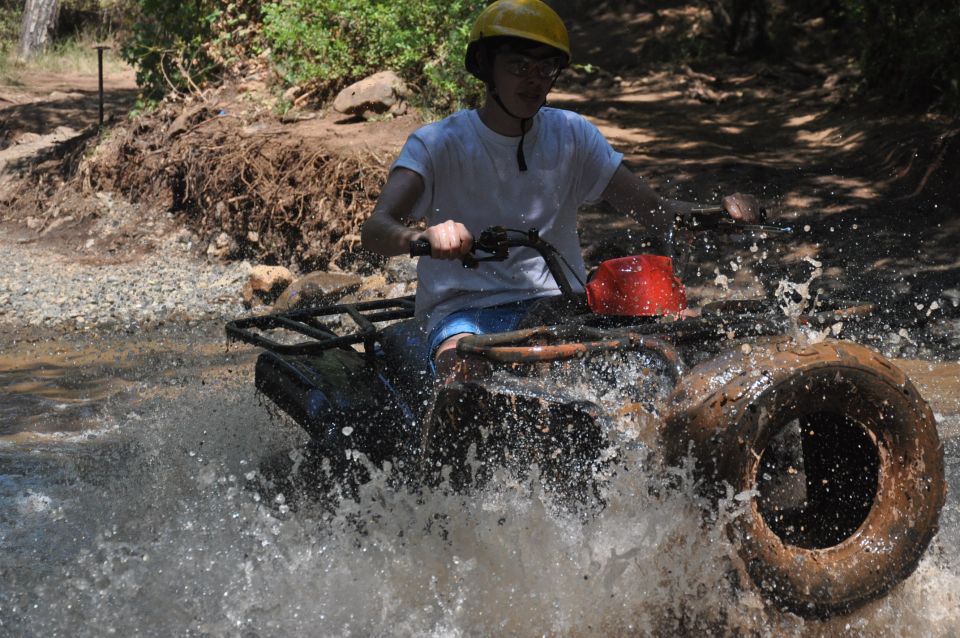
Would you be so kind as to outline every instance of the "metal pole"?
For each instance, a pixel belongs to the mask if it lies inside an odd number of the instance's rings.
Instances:
[[[103,129],[104,117],[104,98],[103,75],[103,48],[99,46],[97,50],[98,54],[98,73],[99,95],[99,128]]]
[[[98,53],[98,76],[99,98],[99,128],[102,129],[104,124],[104,94],[103,71],[103,51],[112,47],[105,45],[96,45],[95,47]]]

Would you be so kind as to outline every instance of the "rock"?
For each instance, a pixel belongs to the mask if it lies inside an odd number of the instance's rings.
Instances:
[[[387,281],[393,283],[399,282],[406,283],[416,281],[417,277],[417,259],[404,255],[389,258],[385,266]]]
[[[185,132],[193,125],[214,115],[215,111],[213,106],[204,102],[182,110],[178,116],[173,121],[165,133],[168,140],[173,138]]]
[[[260,265],[252,268],[247,281],[242,288],[242,295],[245,306],[249,308],[255,305],[266,305],[272,303],[293,280],[293,275],[287,268],[280,266],[268,266]]]
[[[53,101],[66,100],[73,100],[82,99],[85,97],[82,93],[74,92],[68,92],[54,91],[49,94],[48,98]]]
[[[303,276],[292,282],[279,296],[273,306],[274,311],[279,312],[332,303],[344,296],[358,289],[362,281],[359,276],[345,273],[335,273],[316,271]]]
[[[403,281],[395,282],[388,281],[387,277],[382,274],[375,274],[364,278],[361,285],[353,292],[342,299],[341,303],[356,303],[375,300],[387,299],[409,295],[416,291],[416,282]]]
[[[378,292],[386,288],[388,282],[386,277],[381,274],[375,274],[364,278],[358,292],[363,293],[371,291]]]
[[[229,234],[221,231],[211,242],[206,251],[207,256],[215,259],[224,260],[237,249],[237,244]]]
[[[315,112],[295,110],[291,110],[281,116],[281,122],[287,124],[316,119],[319,115]]]
[[[25,132],[14,138],[16,139],[15,144],[29,144],[35,142],[39,140],[41,136],[39,134],[32,132]]]
[[[268,125],[264,122],[256,122],[249,125],[240,130],[239,135],[243,138],[247,138],[255,136],[266,130]]]
[[[383,298],[390,299],[405,296],[410,293],[408,289],[408,282],[396,282],[398,283],[389,284],[386,288],[382,290]]]
[[[187,247],[191,247],[198,239],[197,235],[189,229],[183,228],[175,233],[173,237],[174,241]]]
[[[292,273],[286,268],[282,266],[271,266],[259,265],[251,268],[248,281],[255,290],[260,291],[267,291],[281,286],[286,287],[294,280]],[[222,277],[217,283],[223,282]]]
[[[334,109],[341,113],[353,115],[363,115],[367,113],[381,114],[392,110],[396,112],[401,108],[399,104],[409,95],[409,90],[404,82],[392,71],[382,71],[349,86],[339,93],[333,104]]]

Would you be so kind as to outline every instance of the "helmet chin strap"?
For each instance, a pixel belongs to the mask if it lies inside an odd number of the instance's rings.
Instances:
[[[521,133],[517,151],[517,159],[519,170],[525,173],[528,169],[525,158],[524,151],[524,145],[526,130],[526,124],[531,118],[523,118],[512,113],[506,106],[499,95],[497,88],[493,85],[492,90],[493,98],[500,108],[509,116],[520,121]],[[545,99],[543,103],[538,109],[542,108],[547,103]],[[551,90],[554,83],[551,83]]]

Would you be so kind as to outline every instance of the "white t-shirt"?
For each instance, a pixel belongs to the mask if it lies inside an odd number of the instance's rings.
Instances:
[[[431,225],[452,219],[461,223],[476,237],[490,225],[522,230],[537,228],[543,238],[557,248],[583,281],[585,274],[576,223],[577,209],[584,203],[598,200],[621,162],[622,154],[615,152],[596,127],[574,112],[544,107],[534,118],[523,144],[528,171],[520,172],[517,160],[518,137],[503,136],[486,127],[475,110],[462,111],[419,129],[411,135],[391,169],[404,167],[422,176],[425,188],[410,217],[425,220]],[[465,269],[459,261],[419,259],[416,315],[428,332],[446,315],[465,308],[487,307],[534,297],[559,294],[558,287],[541,257],[531,248],[512,248],[507,261],[482,263],[475,269]],[[581,287],[571,279],[574,289]]]

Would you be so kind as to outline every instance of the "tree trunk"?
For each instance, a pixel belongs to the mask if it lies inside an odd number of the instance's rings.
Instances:
[[[57,0],[26,0],[17,55],[22,59],[26,59],[45,48],[51,43],[53,31],[55,27],[59,8]]]

